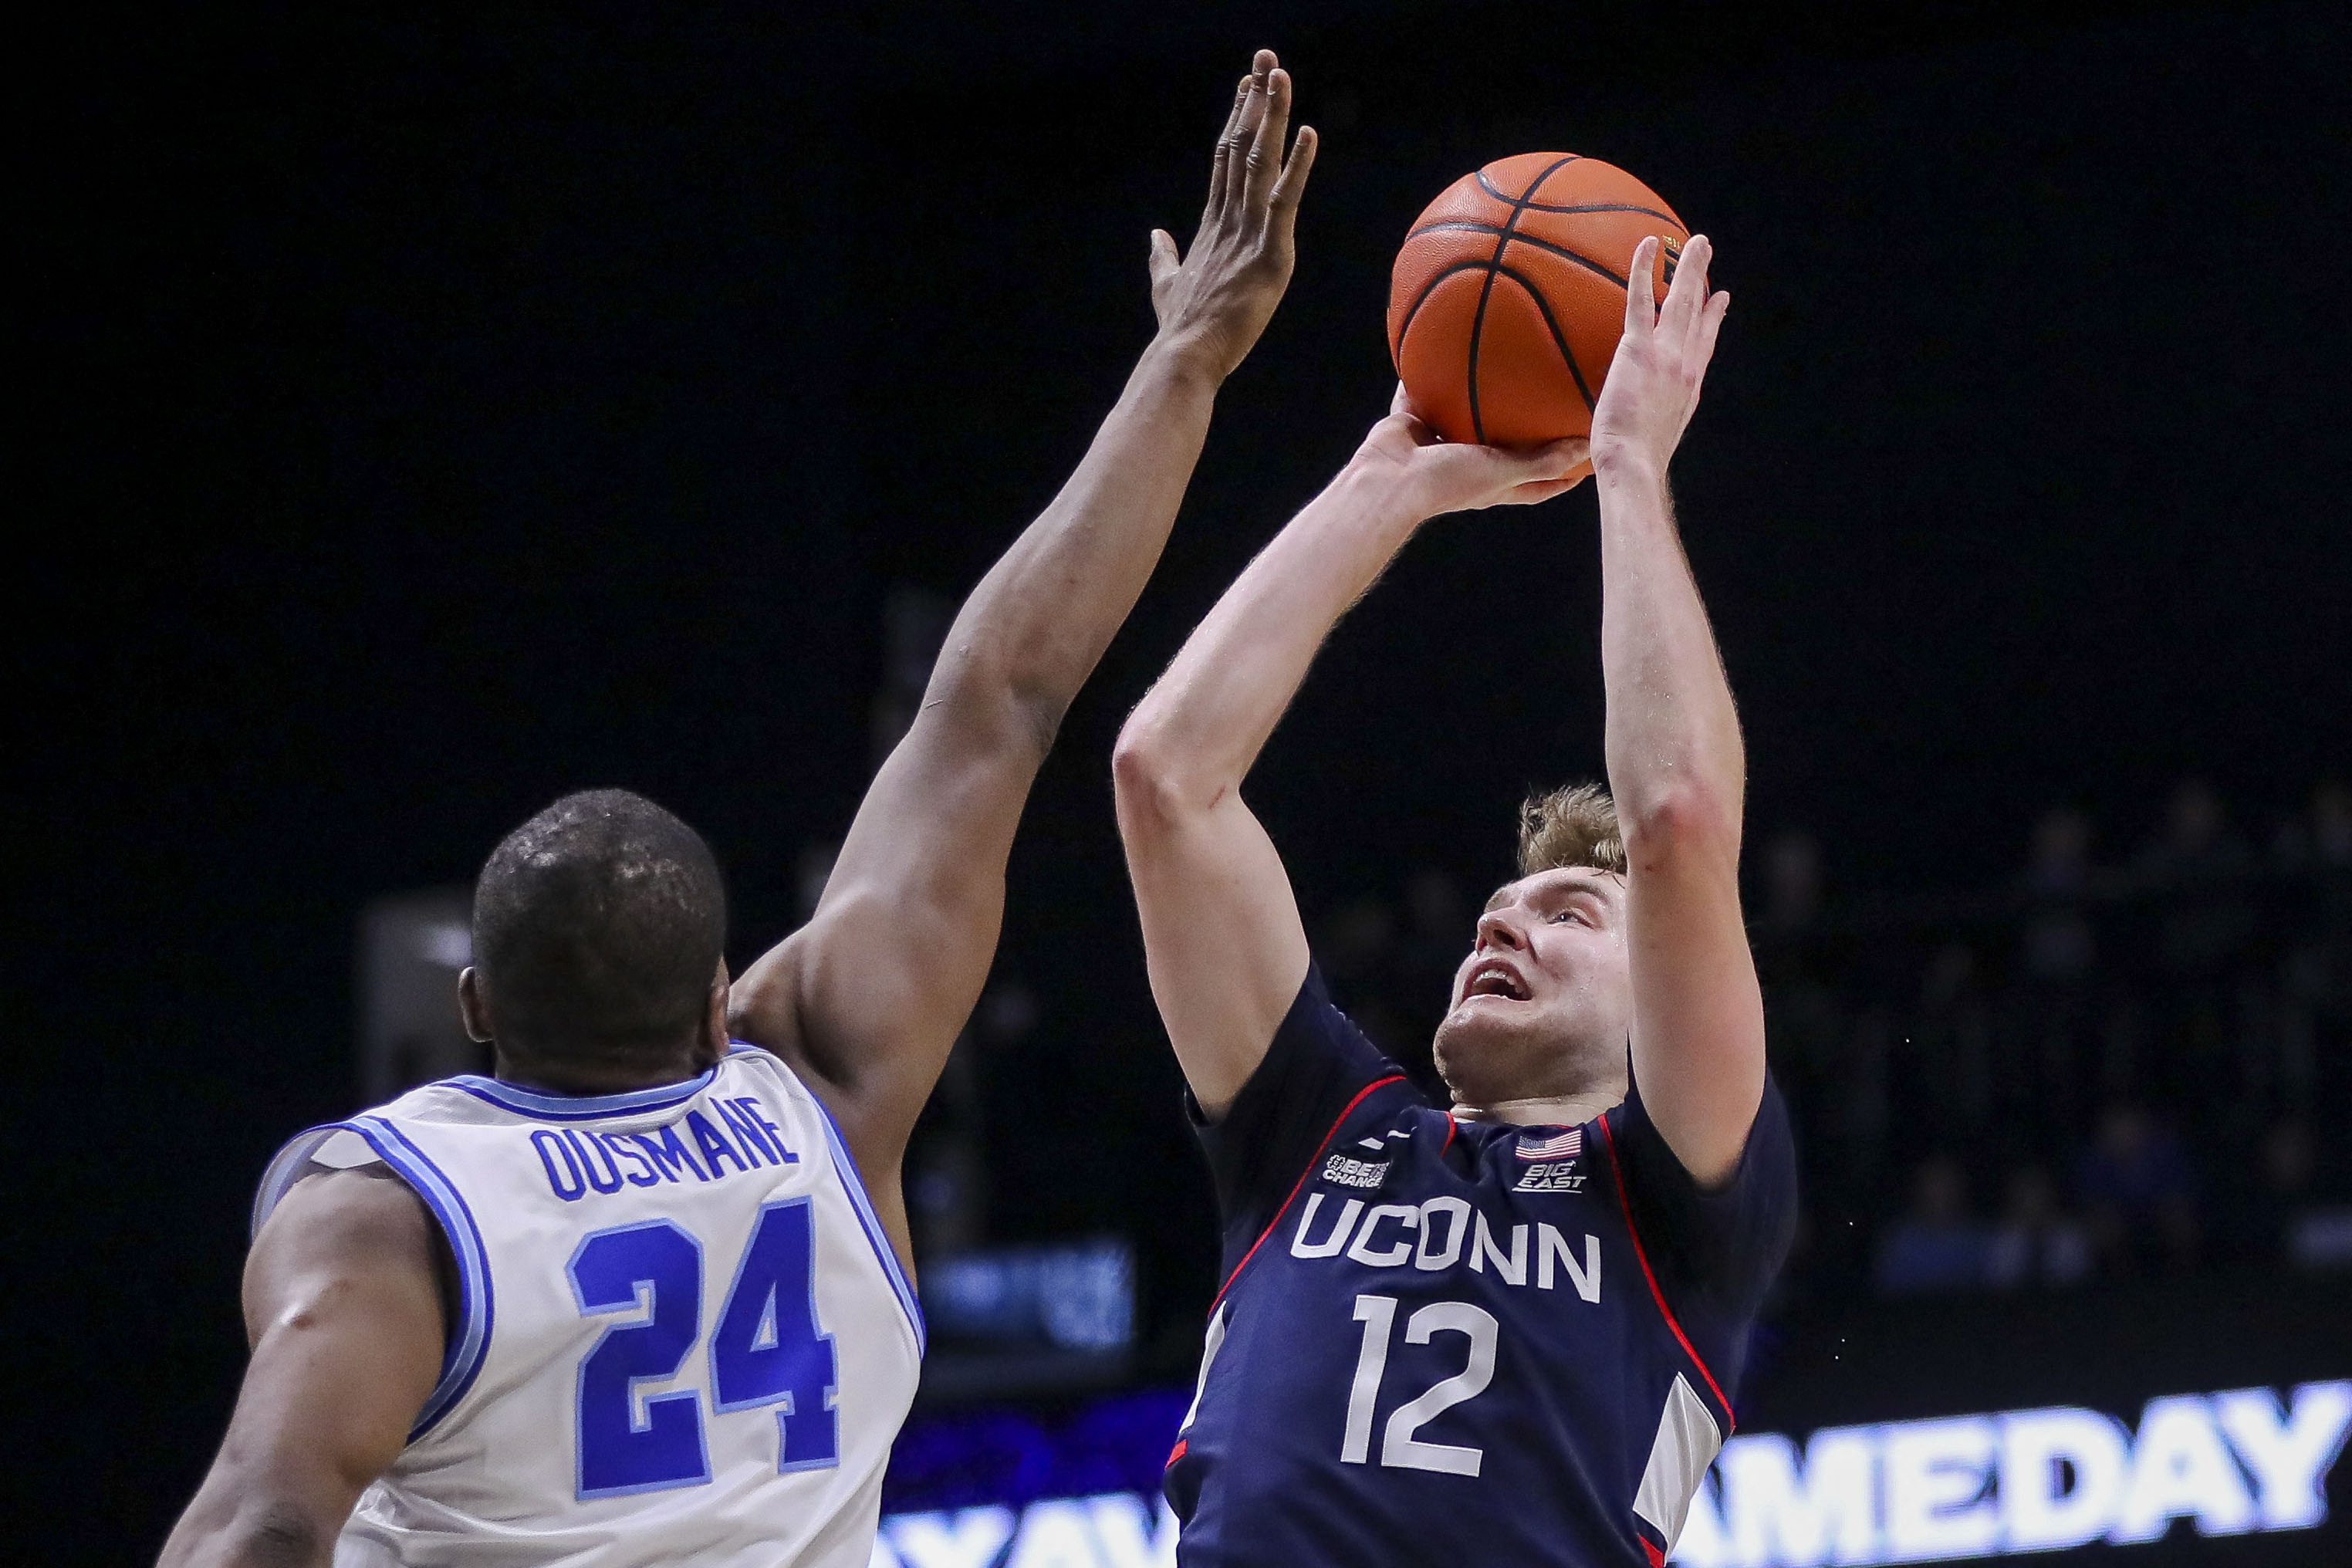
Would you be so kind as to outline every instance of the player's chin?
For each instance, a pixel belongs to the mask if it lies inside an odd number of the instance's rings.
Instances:
[[[1507,996],[1481,994],[1464,997],[1442,1021],[1433,1041],[1433,1054],[1442,1071],[1450,1060],[1465,1069],[1521,1040],[1535,1021],[1533,1005]]]

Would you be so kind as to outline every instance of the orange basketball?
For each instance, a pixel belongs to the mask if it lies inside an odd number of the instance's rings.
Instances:
[[[1663,240],[1653,287],[1662,303],[1688,231],[1650,188],[1612,164],[1570,154],[1537,153],[1501,159],[1454,184],[1421,214],[1394,264],[1387,321],[1392,360],[1414,403],[1446,440],[1522,447],[1589,433],[1594,405],[1623,330],[1627,275],[1637,243],[1654,234]]]

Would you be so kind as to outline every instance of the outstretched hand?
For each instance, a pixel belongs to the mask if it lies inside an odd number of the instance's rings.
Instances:
[[[1381,474],[1408,495],[1416,511],[1424,516],[1503,505],[1525,505],[1544,501],[1576,487],[1587,474],[1588,441],[1575,437],[1524,450],[1444,441],[1414,411],[1404,386],[1398,385],[1390,416],[1375,425],[1355,457],[1354,467]]]
[[[1295,218],[1318,146],[1313,128],[1301,126],[1286,161],[1285,145],[1292,103],[1292,81],[1271,50],[1259,50],[1241,84],[1214,154],[1208,200],[1190,250],[1180,258],[1175,240],[1165,229],[1152,232],[1150,262],[1152,298],[1162,338],[1199,357],[1221,379],[1238,366],[1270,320],[1293,271]]]
[[[1706,274],[1712,245],[1705,236],[1693,236],[1682,251],[1663,310],[1654,305],[1653,272],[1660,240],[1647,237],[1636,248],[1630,270],[1624,331],[1595,408],[1591,439],[1594,461],[1604,468],[1629,462],[1663,475],[1696,406],[1719,328],[1729,305],[1727,292],[1708,292]]]

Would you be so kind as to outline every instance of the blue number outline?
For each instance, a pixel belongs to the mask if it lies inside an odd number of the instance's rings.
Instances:
[[[777,1415],[778,1474],[836,1468],[839,1463],[839,1430],[838,1426],[839,1359],[833,1333],[824,1331],[817,1307],[816,1213],[810,1194],[762,1205],[746,1241],[719,1312],[705,1340],[712,1408],[720,1413],[754,1409],[781,1403],[783,1407]],[[819,1458],[791,1461],[789,1421],[797,1415],[792,1390],[729,1402],[720,1395],[724,1385],[719,1364],[719,1340],[772,1212],[796,1207],[807,1210],[805,1265],[808,1323],[814,1331],[806,1343],[822,1344],[834,1371],[825,1387],[824,1413],[836,1413],[834,1453]],[[778,1349],[783,1346],[780,1324]]]
[[[712,1477],[698,1388],[690,1386],[639,1400],[640,1384],[670,1381],[681,1375],[693,1355],[694,1342],[701,1339],[704,1251],[699,1239],[670,1219],[657,1218],[600,1229],[583,1236],[567,1262],[565,1273],[583,1317],[599,1317],[632,1309],[623,1307],[592,1308],[583,1295],[576,1267],[587,1249],[603,1237],[635,1231],[667,1230],[683,1238],[692,1249],[695,1262],[691,1310],[691,1338],[668,1373],[631,1377],[624,1388],[632,1432],[650,1430],[652,1406],[683,1401],[688,1405],[700,1467],[699,1474],[591,1489],[584,1479],[585,1446],[580,1426],[580,1413],[585,1407],[587,1371],[614,1334],[642,1329],[656,1321],[659,1311],[658,1287],[648,1281],[635,1281],[649,1288],[636,1294],[645,1316],[633,1321],[610,1323],[577,1363],[573,1403],[575,1491],[577,1500],[632,1495],[709,1484]],[[641,1407],[647,1413],[642,1426],[636,1417]]]

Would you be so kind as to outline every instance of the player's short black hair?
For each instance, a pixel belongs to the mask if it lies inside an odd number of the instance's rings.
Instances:
[[[490,854],[477,882],[472,910],[473,950],[500,1037],[540,1057],[621,1061],[672,1047],[702,1016],[723,950],[727,920],[724,887],[715,858],[697,831],[656,803],[625,789],[578,792],[556,801],[509,834]]]

